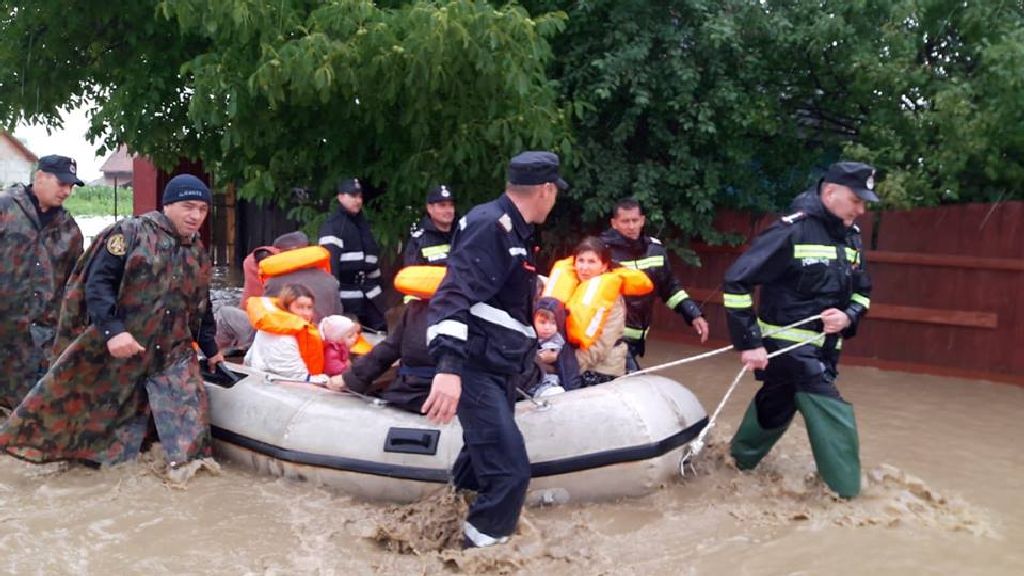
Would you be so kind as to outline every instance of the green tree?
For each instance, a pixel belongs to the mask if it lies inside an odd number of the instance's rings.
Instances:
[[[543,66],[552,54],[547,40],[561,28],[564,14],[530,16],[520,7],[493,8],[485,2],[467,0],[398,2],[382,9],[369,0],[303,1],[219,0],[79,1],[72,11],[64,1],[0,2],[4,37],[24,39],[0,49],[0,118],[8,125],[22,119],[55,123],[61,107],[94,101],[93,132],[109,149],[121,141],[167,167],[182,156],[201,159],[221,180],[238,182],[243,197],[292,205],[291,189],[299,185],[315,190],[314,201],[293,210],[293,216],[305,221],[321,218],[335,181],[344,176],[361,176],[377,190],[385,190],[370,205],[386,243],[399,239],[422,207],[425,191],[431,183],[447,182],[459,191],[460,201],[475,202],[494,195],[501,185],[505,159],[519,149],[538,146],[568,149],[567,125]]]
[[[579,204],[561,207],[563,216],[582,217],[593,227],[603,226],[615,200],[634,195],[646,206],[650,228],[683,253],[691,236],[715,242],[726,240],[713,226],[714,213],[723,206],[759,211],[780,210],[829,163],[842,157],[873,162],[882,172],[881,192],[888,204],[900,206],[1024,197],[1021,183],[1024,56],[1022,5],[1021,1],[890,0],[670,0],[650,1],[634,0],[539,0],[523,2],[533,12],[564,10],[569,18],[548,73],[559,83],[563,106],[572,113],[575,167],[573,196]]]

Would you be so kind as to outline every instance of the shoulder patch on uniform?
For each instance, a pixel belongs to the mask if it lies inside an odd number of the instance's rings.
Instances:
[[[105,244],[106,251],[115,256],[123,256],[126,252],[126,243],[124,235],[121,233],[117,233],[108,237]]]
[[[807,216],[805,213],[801,211],[795,213],[782,217],[781,220],[787,224],[791,224]]]
[[[499,217],[498,222],[506,232],[511,232],[512,228],[512,224],[510,216],[506,213]]]
[[[414,238],[418,238],[422,236],[425,230],[421,228],[417,228],[412,231],[410,235]]]
[[[651,242],[651,243],[659,245],[663,244],[662,243],[659,238],[653,237],[649,237]]]

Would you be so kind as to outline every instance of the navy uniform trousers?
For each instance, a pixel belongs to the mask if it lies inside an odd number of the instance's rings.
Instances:
[[[496,538],[508,536],[515,530],[524,501],[531,474],[530,465],[522,435],[515,422],[515,375],[498,375],[478,370],[467,364],[462,372],[462,391],[458,405],[457,414],[463,429],[463,446],[453,466],[453,479],[457,488],[477,491],[478,496],[469,509],[467,521],[478,531]]]

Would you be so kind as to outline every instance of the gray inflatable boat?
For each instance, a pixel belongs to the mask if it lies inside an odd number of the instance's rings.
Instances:
[[[227,365],[236,378],[207,378],[213,434],[218,456],[260,472],[329,486],[361,499],[396,502],[414,502],[448,482],[450,469],[462,445],[462,432],[457,420],[442,426],[431,424],[425,417],[389,407],[374,399],[326,390],[307,384],[275,380],[266,374],[241,365]],[[682,450],[707,424],[707,414],[695,396],[678,382],[659,376],[641,375],[549,397],[541,405],[528,401],[517,403],[516,420],[523,434],[533,468],[528,503],[606,500],[649,493],[668,482],[677,473]]]

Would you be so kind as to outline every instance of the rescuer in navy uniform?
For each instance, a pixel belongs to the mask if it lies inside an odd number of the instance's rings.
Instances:
[[[484,547],[506,541],[516,528],[530,478],[530,465],[522,436],[513,418],[517,382],[533,361],[537,337],[532,325],[532,303],[536,288],[536,270],[531,248],[532,224],[543,222],[551,211],[559,190],[569,187],[559,174],[559,157],[551,152],[527,151],[511,159],[505,193],[496,200],[475,207],[460,220],[449,257],[447,274],[430,303],[427,337],[430,353],[438,368],[422,411],[433,421],[447,424],[457,412],[463,431],[464,445],[452,469],[455,486],[478,493],[463,524],[465,547]]]
[[[725,273],[724,301],[732,343],[741,353],[741,362],[753,368],[763,384],[752,401],[731,444],[731,452],[739,469],[753,469],[785,432],[797,410],[803,415],[817,468],[825,483],[842,497],[851,499],[860,492],[860,469],[858,435],[853,409],[840,395],[835,384],[842,339],[854,336],[859,322],[870,307],[871,282],[865,270],[860,231],[853,221],[865,211],[865,203],[879,201],[874,191],[875,170],[869,165],[851,162],[834,163],[820,181],[793,200],[794,213],[784,217],[759,236]],[[825,336],[768,361],[767,353],[810,338],[823,331]],[[762,333],[779,329],[820,313],[821,318],[808,325],[784,330],[763,338]],[[754,313],[752,294],[755,285],[761,285],[760,309]]]
[[[333,213],[320,228],[318,244],[326,247],[331,254],[331,268],[340,285],[339,295],[344,313],[356,315],[363,326],[379,332],[386,332],[386,322],[383,312],[386,305],[381,285],[381,271],[379,267],[379,247],[372,233],[370,223],[363,213],[363,192],[361,183],[357,178],[340,181],[337,187],[337,199],[341,208]]]
[[[456,211],[454,195],[449,186],[442,184],[431,189],[428,193],[426,201],[427,214],[411,230],[406,242],[403,257],[403,265],[445,265],[449,254]]]

